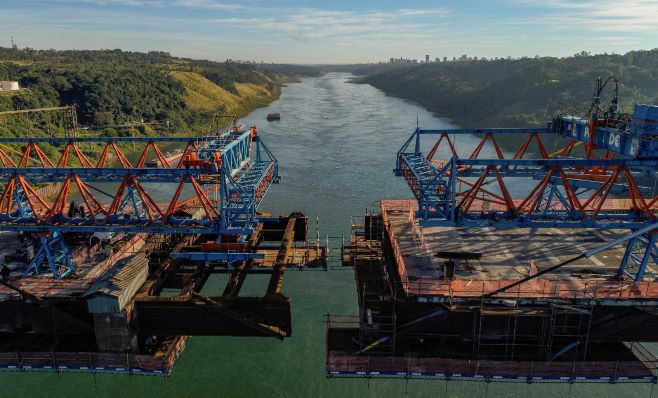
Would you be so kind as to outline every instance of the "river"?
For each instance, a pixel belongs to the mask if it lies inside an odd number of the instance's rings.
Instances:
[[[325,345],[325,314],[357,314],[357,303],[353,276],[350,270],[290,271],[286,273],[283,293],[292,298],[293,336],[282,342],[270,338],[192,337],[169,378],[119,375],[72,373],[0,373],[0,397],[54,396],[69,397],[85,396],[102,397],[138,396],[143,397],[351,397],[480,397],[489,396],[548,397],[563,395],[598,397],[629,396],[650,396],[650,385],[594,385],[481,383],[473,382],[447,382],[435,380],[359,379],[327,379],[324,373]],[[281,97],[267,107],[256,110],[240,121],[248,125],[255,124],[264,140],[280,162],[281,183],[273,186],[261,206],[262,210],[278,213],[303,211],[313,219],[319,217],[322,236],[349,236],[349,216],[360,215],[380,198],[411,198],[411,192],[402,178],[392,175],[396,153],[417,125],[427,128],[451,127],[450,123],[413,103],[387,95],[371,86],[349,83],[350,75],[333,73],[317,78],[307,78],[283,88]],[[269,112],[281,112],[281,121],[268,123],[264,119]],[[470,147],[479,139],[465,136],[459,147]]]

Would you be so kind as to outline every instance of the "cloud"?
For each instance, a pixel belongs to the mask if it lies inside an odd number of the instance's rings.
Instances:
[[[538,16],[526,22],[530,24],[540,23],[555,30],[562,29],[579,29],[592,32],[639,33],[648,32],[655,33],[658,29],[658,0],[631,0],[623,1],[619,0],[579,1],[551,0],[515,0],[514,3],[539,7],[550,10],[547,14]]]
[[[178,0],[174,1],[175,5],[180,7],[197,8],[211,10],[241,10],[250,8],[243,4],[219,2],[211,0]]]
[[[439,18],[451,12],[444,7],[406,8],[387,10],[382,9],[350,11],[321,8],[297,7],[275,7],[270,5],[259,7],[251,5],[212,0],[46,0],[51,4],[59,4],[51,12],[61,15],[64,20],[58,18],[60,25],[66,21],[90,26],[92,24],[129,26],[136,29],[142,24],[146,26],[169,23],[169,27],[186,30],[191,27],[202,29],[206,25],[220,25],[241,28],[248,28],[247,32],[259,32],[280,33],[300,42],[311,42],[318,39],[361,38],[375,38],[388,35],[392,37],[414,34],[428,39],[435,31]],[[25,0],[25,3],[37,4],[35,0]],[[142,10],[149,8],[155,11],[146,13]],[[196,10],[202,10],[204,14],[192,13]],[[171,10],[179,7],[180,13]],[[95,7],[79,7],[85,4]],[[53,20],[47,24],[55,24]]]
[[[231,10],[242,10],[248,7],[239,3],[222,2],[213,0],[48,0],[52,3],[75,5],[85,4],[102,7],[116,6],[135,7],[140,7],[145,8],[150,7],[163,9],[164,8],[170,8],[174,7],[195,9],[214,10],[220,10],[224,11]]]
[[[75,46],[83,49],[86,42],[90,47],[175,50],[176,55],[218,58],[263,58],[267,60],[317,62],[351,62],[387,59],[391,56],[418,57],[425,54],[453,56],[465,53],[488,57],[496,55],[567,55],[577,51],[622,52],[635,48],[653,48],[658,40],[658,0],[500,0],[481,2],[476,8],[469,1],[442,3],[426,0],[426,6],[411,6],[403,1],[394,6],[389,2],[354,2],[348,6],[298,0],[22,0],[8,3],[0,14],[0,25],[17,37],[21,45],[32,45],[42,48]],[[202,52],[206,45],[208,56]]]
[[[248,26],[252,30],[279,32],[301,41],[310,41],[314,39],[333,39],[357,36],[362,36],[366,38],[384,35],[399,36],[411,32],[424,37],[430,37],[435,30],[437,20],[428,18],[448,14],[448,10],[444,8],[404,9],[389,11],[374,10],[368,11],[340,11],[321,9],[304,8],[299,10],[288,10],[284,12],[275,12],[264,18],[252,18],[246,19],[235,17],[217,18],[212,21],[218,24],[230,26]]]

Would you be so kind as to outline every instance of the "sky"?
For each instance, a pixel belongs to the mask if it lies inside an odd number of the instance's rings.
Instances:
[[[566,56],[583,51],[595,53],[621,53],[636,49],[652,49],[658,47],[658,0],[494,0],[422,1],[418,0],[380,1],[342,0],[324,1],[270,0],[0,0],[0,46],[8,46],[13,35],[18,46],[40,49],[120,49],[134,51],[164,50],[176,56],[221,61],[228,59],[286,63],[354,63],[387,61],[390,57],[418,59],[467,55],[481,57]]]

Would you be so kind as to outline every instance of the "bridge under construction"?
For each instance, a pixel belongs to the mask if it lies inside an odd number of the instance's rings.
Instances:
[[[597,81],[595,97],[585,116],[560,115],[545,126],[533,128],[430,130],[417,128],[398,152],[394,173],[404,178],[416,198],[412,200],[382,200],[378,207],[354,225],[351,244],[343,254],[354,269],[360,307],[359,316],[327,316],[327,372],[330,377],[393,377],[461,380],[541,382],[658,382],[656,357],[642,344],[658,341],[658,247],[658,199],[654,186],[658,173],[658,106],[636,105],[632,115],[619,113],[617,89],[608,106],[600,100],[604,88],[618,84],[614,78]],[[479,142],[469,148],[464,137],[479,137]],[[517,144],[517,149],[506,155],[502,148]],[[558,150],[549,152],[547,142],[556,143]]]
[[[0,138],[0,181],[3,185],[0,197],[0,250],[3,259],[0,272],[0,368],[24,370],[42,369],[122,372],[167,375],[190,335],[265,336],[283,339],[291,335],[290,300],[281,293],[285,268],[326,267],[325,248],[309,241],[307,216],[297,212],[279,216],[262,213],[257,209],[272,183],[279,183],[278,162],[254,127],[246,130],[232,128],[220,134],[196,137],[11,137]],[[268,278],[261,295],[242,294],[242,286],[252,278]],[[161,146],[180,146],[178,156],[166,156]]]

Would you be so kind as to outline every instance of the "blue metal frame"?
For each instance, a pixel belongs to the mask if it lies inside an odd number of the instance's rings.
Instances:
[[[39,238],[39,249],[24,272],[24,275],[38,275],[49,271],[55,279],[61,279],[74,274],[75,268],[73,263],[66,243],[63,236],[58,232],[53,232],[50,236]],[[44,271],[44,265],[47,265],[46,271]]]
[[[653,262],[654,266],[658,266],[658,249],[656,246],[658,235],[654,234],[643,234],[630,240],[628,243],[617,274],[619,276],[626,275],[636,281],[641,281],[650,262]]]
[[[220,199],[218,207],[219,220],[207,218],[193,219],[174,216],[164,217],[157,216],[150,220],[144,212],[141,198],[133,186],[128,185],[120,204],[118,213],[95,219],[91,217],[69,217],[60,213],[47,219],[36,217],[26,202],[21,188],[17,185],[13,202],[17,209],[9,214],[0,214],[0,230],[44,234],[39,239],[40,246],[33,260],[25,271],[26,275],[43,273],[45,264],[55,278],[62,278],[74,274],[74,267],[62,234],[70,232],[83,233],[105,232],[142,233],[240,235],[242,240],[254,231],[254,225],[263,219],[256,216],[256,210],[271,183],[279,183],[278,162],[264,142],[250,130],[228,132],[220,136],[200,137],[47,137],[40,138],[14,137],[0,138],[0,143],[48,143],[52,144],[78,142],[196,142],[200,149],[196,152],[199,159],[208,161],[209,168],[146,168],[18,167],[0,168],[0,181],[6,182],[19,175],[31,183],[63,181],[73,174],[87,182],[121,182],[128,176],[136,177],[140,183],[177,183],[190,177],[198,178],[200,184],[220,184]],[[248,258],[262,258],[262,254],[217,252],[219,253],[185,253],[183,257],[189,260],[216,261],[241,261]],[[135,214],[126,217],[121,210],[130,205],[135,209]]]
[[[125,196],[121,201],[119,207],[119,212],[123,214],[128,214],[127,207],[132,205],[133,213],[137,221],[142,222],[149,219],[148,218],[146,211],[143,207],[143,203],[134,185],[127,185],[126,190]]]
[[[56,231],[50,234],[33,239],[33,244],[38,243],[39,248],[23,273],[25,275],[38,275],[50,271],[55,279],[61,279],[73,274],[75,270],[69,251],[63,236]],[[26,200],[22,187],[16,186],[13,193],[13,201],[18,217],[23,218],[33,217],[33,212]]]
[[[241,148],[237,147],[235,153],[227,153],[232,159],[222,162],[222,184],[220,190],[221,228],[226,230],[230,226],[241,228],[252,228],[256,220],[256,210],[262,198],[256,195],[261,184],[266,184],[264,195],[267,191],[271,183],[278,183],[280,179],[278,172],[278,162],[267,146],[261,141],[259,137],[255,137],[256,146],[255,151],[256,161],[246,170],[242,169],[237,179],[233,168],[240,160],[240,154]],[[268,174],[272,176],[271,181],[267,181]]]
[[[76,175],[82,179],[89,178],[96,182],[121,182],[127,174],[138,178],[142,182],[166,182],[171,183],[183,177],[188,176],[198,177],[203,176],[204,180],[212,180],[213,175],[218,175],[217,171],[210,170],[181,168],[84,168],[77,167],[65,168],[49,168],[39,167],[19,168],[10,167],[6,168],[0,168],[0,181],[7,182],[16,175],[22,176],[31,183],[52,182],[64,181],[69,175]]]
[[[612,165],[634,167],[638,165],[658,169],[658,160],[615,159],[611,160],[561,159],[529,159],[511,160],[489,159],[460,159],[452,158],[438,169],[427,161],[422,154],[412,153],[403,153],[397,158],[400,168],[399,174],[411,173],[418,187],[412,188],[419,204],[419,217],[423,226],[457,226],[480,227],[490,226],[509,228],[536,227],[599,228],[620,228],[635,229],[645,225],[655,219],[630,209],[624,212],[601,212],[595,216],[588,216],[578,212],[563,210],[547,209],[529,216],[498,211],[485,212],[479,211],[461,212],[456,206],[457,197],[456,176],[473,176],[482,174],[483,169],[472,169],[464,174],[454,172],[460,166],[494,166],[500,169],[501,175],[514,176],[530,176],[540,172],[544,173],[549,167],[608,166]],[[525,165],[537,167],[531,171],[524,169],[518,170],[513,167]],[[564,199],[558,189],[550,188],[555,196]],[[506,175],[501,170],[507,170]]]
[[[429,130],[416,128],[397,153],[394,174],[404,176],[418,201],[418,217],[422,226],[521,228],[551,227],[566,228],[619,228],[637,230],[654,223],[656,218],[632,209],[611,212],[601,211],[596,215],[570,210],[564,192],[560,187],[563,183],[561,178],[551,177],[532,213],[505,211],[463,211],[457,207],[456,177],[479,177],[489,167],[494,168],[503,177],[530,177],[536,180],[542,180],[553,167],[575,175],[596,166],[603,168],[616,167],[625,167],[632,176],[656,177],[658,173],[658,140],[649,134],[635,134],[622,125],[618,128],[613,128],[598,126],[594,132],[590,132],[590,126],[596,125],[596,121],[590,121],[570,116],[557,118],[545,127],[534,128],[486,129],[441,129]],[[624,156],[616,159],[582,159],[557,157],[550,159],[461,159],[454,157],[438,164],[429,162],[421,151],[421,136],[503,134],[528,135],[533,133],[556,134],[588,143],[592,140],[593,146]],[[651,260],[658,266],[657,234],[645,234],[630,240],[617,275],[626,275],[636,280],[642,279]],[[596,190],[601,186],[601,182],[569,178],[572,189]],[[610,192],[617,193],[629,192],[628,185],[615,183],[610,186]],[[651,192],[649,187],[637,187],[644,194]],[[564,205],[559,209],[551,205],[556,201]]]
[[[416,152],[420,152],[419,140],[421,135],[438,135],[442,134],[457,135],[504,134],[527,135],[533,133],[546,133],[559,134],[564,137],[573,138],[588,144],[592,135],[594,136],[593,143],[596,147],[608,150],[612,152],[633,158],[645,158],[658,157],[658,141],[650,134],[638,134],[626,129],[628,126],[623,125],[619,128],[612,128],[598,125],[593,135],[590,131],[590,125],[588,120],[573,116],[560,116],[544,127],[526,128],[493,128],[471,129],[423,129],[417,128],[412,136],[403,146],[397,154],[408,152],[408,146],[414,141]]]
[[[180,259],[194,261],[201,261],[205,262],[220,261],[230,263],[240,261],[245,261],[251,259],[264,259],[265,255],[261,253],[226,252],[180,252],[178,253],[171,253],[170,257],[173,259]]]
[[[412,134],[398,151],[396,159],[397,159],[396,167],[394,171],[396,175],[399,175],[400,169],[399,159],[401,154],[410,153],[421,154],[421,136],[426,135],[439,135],[443,134],[454,135],[474,135],[491,133],[492,134],[508,134],[525,135],[535,133],[550,133],[549,129],[546,127],[540,127],[536,128],[498,128],[476,129],[424,129],[416,128]],[[408,149],[412,142],[414,143],[414,148],[413,152]]]

